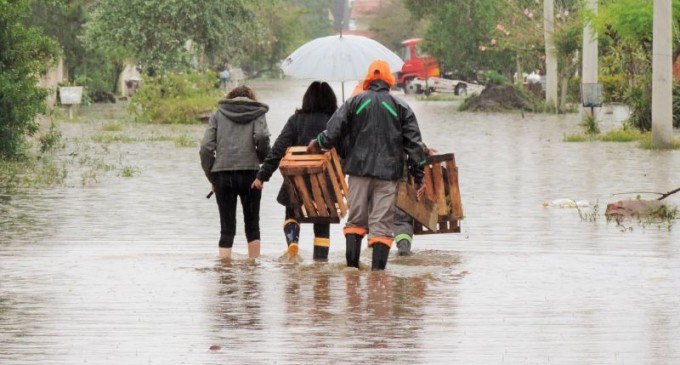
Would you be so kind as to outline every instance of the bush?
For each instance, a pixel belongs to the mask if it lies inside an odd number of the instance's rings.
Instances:
[[[37,28],[23,26],[22,21],[28,14],[30,9],[28,0],[20,0],[9,2],[0,2],[0,66],[0,158],[11,159],[18,159],[24,157],[27,151],[27,143],[24,137],[33,135],[38,129],[38,125],[34,118],[45,109],[45,99],[48,91],[38,87],[38,75],[45,72],[48,66],[55,61],[58,52],[56,46],[50,39],[41,34]]]
[[[183,74],[168,74],[144,78],[138,91],[134,96],[130,105],[131,110],[136,114],[136,120],[140,122],[164,124],[174,124],[179,123],[183,124],[196,122],[201,114],[213,110],[221,95],[221,90],[214,88],[217,77],[213,71],[201,74],[197,73]]]
[[[620,74],[606,75],[599,75],[598,79],[602,86],[602,94],[603,102],[607,103],[614,102],[624,102],[626,98],[625,97],[626,91],[628,88],[628,84],[627,79],[625,74],[619,73]]]
[[[485,72],[484,77],[485,78],[484,83],[487,85],[491,85],[498,86],[505,85],[509,84],[509,80],[504,76],[496,71],[492,70],[490,70]]]

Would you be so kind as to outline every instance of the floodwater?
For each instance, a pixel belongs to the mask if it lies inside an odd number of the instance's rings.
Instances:
[[[455,152],[465,215],[460,234],[417,236],[414,245],[415,257],[392,257],[385,273],[370,273],[370,256],[362,256],[362,270],[344,269],[344,243],[339,225],[333,225],[330,262],[322,265],[312,263],[311,227],[303,226],[300,264],[281,261],[285,246],[282,230],[283,208],[274,201],[282,178],[277,174],[264,188],[261,219],[263,257],[249,262],[240,219],[232,264],[217,261],[218,214],[214,199],[206,200],[208,185],[200,169],[197,147],[177,147],[171,141],[95,144],[77,151],[135,167],[136,176],[124,177],[111,173],[84,185],[78,172],[71,172],[65,186],[47,189],[24,189],[0,195],[0,364],[337,364],[354,363],[419,364],[679,364],[680,355],[680,227],[632,222],[623,227],[604,220],[605,204],[644,192],[666,192],[680,186],[680,151],[646,151],[628,143],[564,143],[562,135],[579,132],[578,116],[457,113],[453,102],[425,102],[406,98],[417,114],[425,142],[442,153]],[[270,105],[269,124],[274,138],[301,99],[306,82],[253,83],[260,99]],[[101,121],[62,124],[69,141],[88,141],[87,136],[102,129]],[[575,209],[542,206],[558,198],[590,201],[581,213],[596,217],[595,221],[581,219]],[[130,127],[138,133],[169,134],[175,126]],[[202,137],[203,125],[181,130],[197,142]],[[667,198],[677,205],[679,197]]]

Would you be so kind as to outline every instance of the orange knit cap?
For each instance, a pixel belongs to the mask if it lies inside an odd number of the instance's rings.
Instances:
[[[380,60],[374,60],[369,67],[368,72],[363,82],[363,90],[367,89],[372,81],[377,80],[382,80],[387,83],[390,88],[393,85],[395,80],[391,73],[389,65],[386,61]]]

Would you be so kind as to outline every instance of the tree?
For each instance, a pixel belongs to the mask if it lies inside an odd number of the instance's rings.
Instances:
[[[45,99],[48,91],[38,87],[38,76],[45,73],[48,66],[54,62],[58,54],[58,50],[55,44],[35,27],[28,27],[23,24],[23,20],[29,15],[30,9],[28,0],[20,0],[14,1],[0,0],[0,69],[0,158],[13,159],[20,158],[25,155],[27,147],[25,137],[34,134],[38,129],[38,125],[34,118],[45,109]]]
[[[421,35],[425,28],[424,21],[413,18],[404,4],[404,0],[392,0],[382,3],[375,15],[375,18],[371,21],[370,29],[374,34],[374,39],[394,51],[399,51],[401,48],[401,42],[407,39],[413,38]]]
[[[504,74],[512,74],[513,66],[507,59],[514,56],[503,50],[496,52],[486,52],[488,42],[496,35],[492,34],[503,14],[498,0],[479,0],[457,1],[427,0],[405,0],[406,6],[415,18],[426,18],[428,24],[423,35],[425,50],[438,59],[445,69],[464,79],[474,78],[478,70],[497,70]]]
[[[91,19],[86,26],[86,40],[89,45],[107,48],[121,48],[127,50],[139,64],[151,72],[181,70],[197,66],[203,62],[209,66],[217,66],[228,60],[232,62],[241,58],[250,51],[246,46],[259,36],[260,32],[253,9],[259,2],[251,2],[244,0],[206,0],[198,2],[191,0],[100,0],[97,4]]]
[[[604,54],[603,61],[605,68],[605,74],[625,73],[628,82],[628,89],[625,93],[625,101],[633,108],[631,120],[632,125],[642,130],[651,130],[651,91],[652,29],[652,8],[653,2],[648,0],[618,0],[607,2],[598,8],[598,15],[590,14],[589,18],[597,32],[604,37],[602,54]],[[672,0],[675,30],[680,26],[680,0]],[[674,47],[676,51],[680,45],[679,37],[674,37]]]
[[[253,44],[248,48],[252,50],[245,60],[247,64],[246,68],[256,72],[263,70],[271,71],[275,70],[277,64],[307,39],[307,28],[301,25],[300,19],[306,14],[304,9],[293,5],[289,2],[282,0],[265,0],[255,10],[256,19],[261,26],[261,32],[259,37],[253,40]]]

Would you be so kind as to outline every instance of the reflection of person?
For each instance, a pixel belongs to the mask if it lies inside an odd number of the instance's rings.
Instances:
[[[308,88],[303,97],[301,109],[296,110],[286,123],[259,171],[255,180],[252,184],[252,188],[261,190],[264,182],[268,181],[278,166],[288,147],[295,146],[304,146],[310,139],[314,138],[324,129],[329,118],[337,108],[337,99],[332,89],[327,83],[314,81]],[[284,184],[281,188],[277,197],[277,201],[286,207],[284,225],[283,229],[288,247],[288,252],[291,256],[297,254],[300,231],[300,226],[295,217],[291,203]],[[327,260],[329,252],[330,238],[330,223],[315,223],[313,227],[315,236],[313,259],[323,261]]]
[[[410,256],[413,254],[411,250],[413,241],[414,231],[414,219],[404,211],[396,207],[394,223],[394,240],[397,244],[398,256]],[[404,171],[403,181],[407,181],[409,175],[414,173],[417,168],[412,160],[407,159],[406,165],[408,165],[408,169]],[[426,155],[431,156],[438,152],[432,148],[428,148],[423,144],[423,148]]]
[[[201,165],[215,193],[220,216],[221,232],[219,243],[219,254],[222,259],[230,259],[236,228],[236,207],[237,197],[240,199],[243,211],[249,258],[259,257],[260,247],[259,214],[261,195],[261,190],[249,188],[251,183],[255,177],[259,168],[259,164],[269,152],[269,133],[265,117],[268,106],[257,101],[252,90],[245,86],[239,86],[230,91],[226,98],[218,103],[218,110],[211,117],[200,147]]]
[[[389,90],[394,81],[387,63],[381,60],[375,60],[370,66],[363,84],[363,92],[347,100],[329,120],[326,130],[309,143],[308,149],[313,151],[323,147],[331,147],[349,135],[344,164],[344,172],[349,175],[348,182],[348,204],[350,208],[344,232],[346,239],[346,258],[348,266],[359,267],[361,241],[367,233],[369,245],[373,247],[371,270],[385,270],[393,239],[394,203],[397,181],[402,175],[403,157],[404,153],[414,160],[419,161],[416,181],[422,195],[422,186],[424,154],[420,145],[421,137],[415,114],[406,103],[390,95]]]

